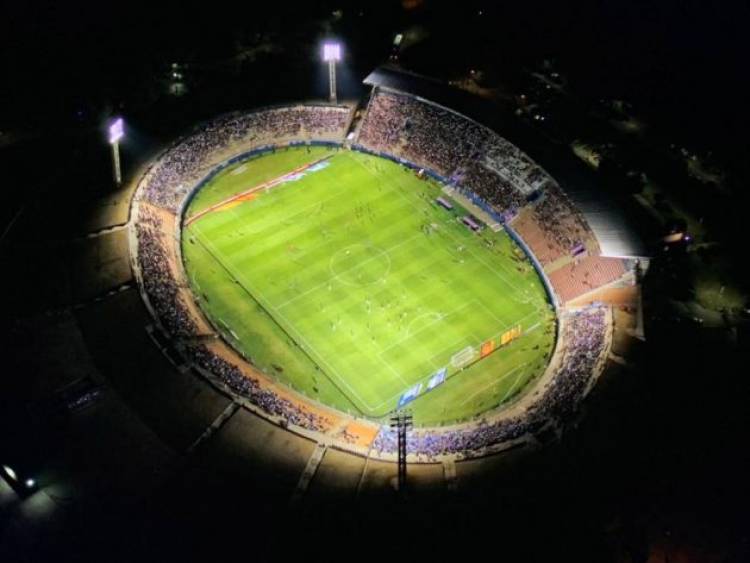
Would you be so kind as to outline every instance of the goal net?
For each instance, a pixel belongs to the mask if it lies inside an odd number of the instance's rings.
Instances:
[[[476,358],[477,354],[477,350],[473,346],[469,346],[453,355],[451,359],[452,366],[456,368],[461,368],[472,362]]]

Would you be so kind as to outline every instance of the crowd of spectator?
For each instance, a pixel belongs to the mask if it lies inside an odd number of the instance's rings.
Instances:
[[[407,95],[378,91],[372,98],[358,139],[361,144],[372,150],[393,153],[459,182],[463,186],[486,198],[487,202],[504,209],[511,205],[523,205],[526,195],[541,187],[549,178],[541,169],[513,145],[484,127],[458,114]]]
[[[423,167],[430,168],[446,177],[450,176],[465,159],[470,157],[473,152],[472,142],[482,143],[485,138],[475,138],[473,133],[487,134],[483,129],[451,112],[408,96],[381,92],[373,97],[360,132],[359,142],[369,148],[380,151],[393,152]]]
[[[292,401],[279,396],[271,390],[261,386],[257,380],[244,374],[238,367],[215,354],[203,345],[191,345],[186,348],[193,362],[219,379],[235,393],[246,398],[252,403],[271,415],[280,417],[286,422],[312,431],[323,432],[329,429],[331,425],[330,421],[322,416],[300,407]]]
[[[169,254],[165,248],[164,237],[160,220],[153,210],[143,207],[139,210],[139,220],[136,226],[136,232],[138,248],[138,255],[144,287],[150,302],[159,319],[170,334],[179,337],[188,337],[196,334],[197,328],[195,323],[181,297],[170,264]]]
[[[583,217],[558,186],[548,186],[543,196],[533,207],[533,213],[538,224],[543,226],[545,235],[564,250],[566,254],[572,253],[574,248],[592,238],[590,231]]]
[[[360,132],[359,142],[371,150],[388,152],[446,176],[461,188],[470,190],[501,212],[511,215],[526,204],[528,194],[541,190],[544,194],[533,206],[534,221],[558,247],[570,249],[580,245],[588,233],[584,221],[553,181],[518,149],[485,128],[457,114],[406,95],[379,92],[373,96]],[[213,159],[231,145],[248,148],[290,140],[333,138],[343,139],[349,119],[349,109],[328,106],[297,106],[224,116],[209,123],[168,150],[146,176],[140,198],[154,205],[174,212],[194,183],[214,165]],[[565,348],[560,364],[540,398],[520,416],[481,422],[455,430],[412,431],[408,439],[408,452],[428,457],[476,450],[536,432],[552,421],[563,421],[582,399],[605,344],[605,309],[595,306],[572,313],[561,338]],[[158,210],[141,205],[136,230],[139,260],[145,292],[160,321],[171,335],[185,339],[197,335],[197,326],[177,286]],[[266,412],[307,430],[324,431],[332,425],[328,419],[283,398],[204,346],[187,347],[193,361]],[[390,428],[382,427],[372,446],[379,452],[396,452],[396,435]],[[344,435],[345,441],[353,441],[355,437]]]
[[[550,423],[563,423],[576,411],[589,386],[605,347],[606,337],[606,309],[598,304],[568,314],[563,336],[564,348],[561,363],[540,398],[519,415],[494,421],[481,420],[477,424],[457,429],[412,430],[407,438],[407,452],[431,459],[441,455],[481,451],[493,445],[536,433]],[[262,387],[257,379],[244,374],[240,368],[215,354],[203,345],[191,345],[186,348],[190,359],[198,366],[217,377],[234,392],[244,397],[267,413],[282,418],[285,422],[313,431],[324,432],[330,429],[331,423],[327,418],[303,408],[295,402],[281,397],[270,389]],[[373,444],[373,449],[380,453],[394,453],[398,450],[395,431],[383,425]],[[351,437],[345,441],[353,442],[355,437]]]
[[[413,431],[407,435],[407,453],[430,458],[442,455],[469,452],[479,452],[494,444],[505,442],[539,431],[550,423],[563,423],[575,411],[586,392],[605,348],[606,338],[606,308],[594,305],[587,308],[572,312],[567,319],[563,336],[564,350],[561,363],[545,388],[542,396],[519,415],[490,422],[482,419],[478,424],[456,429]],[[372,447],[380,453],[395,453],[397,449],[397,437],[395,431],[383,425]]]
[[[150,203],[175,211],[186,194],[212,164],[211,157],[229,147],[235,145],[258,146],[291,140],[325,139],[342,140],[348,124],[350,111],[346,107],[323,106],[293,106],[265,110],[253,113],[226,115],[200,126],[198,130],[169,149],[150,170],[146,178],[143,196]]]
[[[357,141],[370,150],[386,152],[406,159],[419,166],[434,170],[465,190],[471,191],[506,217],[512,217],[535,194],[543,193],[544,197],[534,207],[534,218],[549,239],[554,241],[556,249],[565,254],[588,238],[589,232],[585,222],[552,179],[537,165],[515,146],[489,130],[453,112],[404,94],[379,91],[373,95]]]
[[[525,199],[519,191],[513,187],[510,183],[495,172],[477,162],[472,162],[453,175],[458,180],[459,185],[466,186],[483,200],[493,206],[497,211],[512,216],[525,204]]]
[[[493,136],[484,149],[484,161],[487,166],[510,183],[525,196],[527,196],[537,190],[542,189],[548,184],[553,183],[551,178],[522,152],[512,144],[498,136]]]

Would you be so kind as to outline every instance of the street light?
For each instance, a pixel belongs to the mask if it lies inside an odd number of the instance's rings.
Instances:
[[[109,142],[112,147],[113,166],[115,182],[117,186],[121,185],[122,181],[119,146],[119,141],[124,137],[124,124],[122,118],[117,118],[109,125]]]
[[[329,101],[335,104],[337,102],[336,89],[336,72],[335,68],[336,64],[341,58],[341,48],[340,44],[332,42],[327,42],[323,44],[323,61],[328,62],[329,70]]]

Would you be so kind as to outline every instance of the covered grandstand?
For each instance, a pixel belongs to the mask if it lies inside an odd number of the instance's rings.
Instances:
[[[500,112],[491,102],[424,76],[383,65],[370,73],[363,81],[369,86],[387,91],[407,93],[451,109],[496,131],[502,132],[502,136],[538,162],[543,163],[544,168],[560,185],[577,210],[585,217],[588,226],[595,235],[602,256],[638,259],[648,258],[650,254],[638,227],[624,210],[627,204],[600,184],[589,169],[571,156],[569,147],[555,144],[533,128],[509,112]]]

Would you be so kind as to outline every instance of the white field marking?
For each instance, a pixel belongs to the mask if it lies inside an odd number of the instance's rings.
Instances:
[[[251,291],[250,293],[265,301],[267,307],[272,311],[276,312],[284,321],[287,324],[296,332],[300,339],[305,345],[309,352],[314,353],[319,359],[321,363],[326,365],[330,373],[341,383],[350,390],[357,399],[371,411],[378,409],[387,403],[393,400],[403,393],[403,390],[389,398],[373,408],[367,401],[363,400],[360,396],[341,376],[325,359],[320,356],[315,348],[311,347],[297,330],[280,311],[270,305],[261,292]],[[483,260],[475,255],[473,251],[469,247],[469,252],[476,258],[482,262],[484,266],[488,268],[503,281],[508,285],[514,289],[518,289],[515,285],[507,281],[504,276],[490,266]],[[393,369],[389,362],[383,361],[386,366],[397,375],[398,378],[407,385],[400,374]],[[396,190],[401,198],[406,200],[410,206],[419,210],[405,195]],[[354,158],[349,158],[356,162],[366,170],[371,173],[374,172]],[[244,281],[246,285],[250,286],[242,275],[237,275],[237,271],[232,274]],[[313,204],[304,207],[301,209],[306,209],[312,206],[316,206],[322,203],[318,201]],[[522,320],[535,313],[539,313],[539,309],[523,317]],[[455,241],[457,240],[452,233],[448,232],[449,236]],[[325,200],[323,201],[328,201],[336,198],[338,194]],[[213,248],[215,252],[221,255],[212,244],[208,243]],[[434,368],[435,364],[431,356],[430,361]],[[460,341],[466,341],[467,337],[463,336]],[[402,244],[401,242],[390,249],[391,250]],[[484,308],[488,310],[486,306],[482,303],[480,303]],[[319,287],[329,282],[324,282],[323,284],[319,284]],[[398,182],[402,189],[404,185]],[[388,347],[386,350],[397,344],[397,343]],[[514,388],[517,383],[518,379],[517,380],[511,390]],[[232,209],[233,215],[237,212]],[[293,300],[301,296],[297,296],[291,300]],[[375,172],[379,177],[381,174]],[[416,238],[419,236],[417,235],[411,238]],[[208,241],[202,240],[204,244]],[[289,303],[285,303],[279,307],[283,306]],[[361,263],[354,266],[355,267],[359,266]],[[229,268],[231,272],[234,268]],[[497,383],[496,379],[493,383]],[[296,212],[293,216],[298,214]],[[411,239],[408,241],[403,242],[410,242]],[[383,353],[380,351],[379,355]],[[383,359],[381,356],[381,362]]]
[[[517,292],[521,291],[516,285],[510,282],[500,273],[483,259],[477,256],[470,247],[466,247],[471,255],[480,262],[510,287]],[[413,208],[418,211],[422,211],[399,190],[393,190]],[[444,232],[455,242],[460,242],[447,228]],[[354,158],[353,160],[370,172],[372,172],[363,164]],[[403,189],[403,184],[397,181],[398,185]],[[379,176],[383,176],[379,173],[375,172]]]
[[[322,201],[318,201],[312,204],[305,206],[300,209],[299,213],[295,213],[287,218],[283,219],[282,222],[290,220],[295,216],[303,213],[307,209],[335,199],[345,190],[340,191],[342,192],[338,192],[333,196]],[[237,222],[242,222],[243,220],[241,215],[239,211],[234,209],[227,210],[232,214],[234,218],[233,220]],[[320,248],[326,244],[325,242],[318,245],[309,247],[309,252],[315,251]],[[257,234],[261,231],[255,231],[251,234]],[[228,221],[225,225],[229,224]],[[280,306],[286,305],[285,303]],[[328,281],[324,282],[328,284]]]
[[[469,346],[477,346],[488,339],[477,338],[475,334],[468,336],[464,334],[456,341],[450,345],[445,347],[446,350],[456,350],[462,344]],[[405,337],[385,348],[378,353],[378,356],[382,362],[386,363],[391,366],[387,359],[382,356],[392,348],[404,342],[407,338]],[[501,332],[495,334],[501,334],[510,327],[520,323],[540,311],[536,310],[522,317],[515,322],[505,326]],[[387,399],[374,408],[378,409],[404,392],[404,388],[395,395]],[[450,312],[446,317],[456,312],[469,305],[480,302],[474,299]],[[430,356],[429,360],[435,370],[441,367],[435,364],[433,360],[434,356]],[[406,382],[405,386],[414,385],[417,380],[410,384]],[[415,334],[419,332],[418,330]]]
[[[315,348],[311,346],[302,335],[282,313],[274,308],[263,295],[262,292],[246,289],[252,287],[243,276],[232,267],[222,262],[223,265],[239,280],[245,284],[246,290],[257,299],[264,302],[264,307],[266,307],[273,313],[279,316],[289,328],[289,330],[294,332],[305,347],[309,353],[313,354],[317,357],[321,364],[325,364],[328,371],[355,396],[360,403],[364,405],[370,410],[373,410],[369,403],[361,398],[359,394],[341,377],[337,370],[326,361],[318,352]],[[214,246],[208,243],[213,249],[215,253],[221,255]]]
[[[247,164],[242,164],[242,165],[231,172],[230,175],[234,176],[243,173],[247,168]]]
[[[315,291],[325,286],[331,282],[331,279],[335,277],[334,275],[325,281],[318,284],[278,305],[278,308],[282,308],[314,291]],[[408,239],[404,240],[385,250],[383,252],[388,255],[390,261],[390,253],[395,251],[398,248],[413,241],[416,238],[422,236],[421,233],[415,235]],[[377,255],[364,260],[341,272],[337,275],[345,274],[354,269],[378,257]]]
[[[398,371],[396,371],[388,361],[383,361],[383,362],[397,378],[401,381],[404,386],[408,386],[410,384],[406,382]],[[378,408],[380,407],[375,407]]]
[[[421,319],[425,317],[429,317],[434,319],[428,326],[432,325],[433,323],[443,319],[446,315],[442,313],[433,311],[423,313],[412,319],[407,327],[406,338],[412,336],[411,329],[414,323]]]
[[[481,257],[475,254],[471,247],[465,247],[473,257],[480,262],[487,268],[492,272],[499,278],[507,285],[517,292],[522,290],[516,285],[507,280],[505,276],[494,268],[493,266],[489,264]],[[458,242],[454,235],[449,230],[445,230],[448,236],[450,236],[453,240]]]
[[[306,205],[293,210],[293,212],[281,219],[281,222],[293,221],[296,216],[303,214],[308,209],[328,202],[337,199],[340,194],[346,191],[346,186],[330,197],[323,200],[319,200],[312,204]],[[230,211],[237,221],[241,221],[242,219],[237,209],[230,209]],[[323,247],[326,243],[324,242],[318,245],[309,247],[309,251],[311,252]],[[385,250],[385,252],[389,252],[393,250],[402,243]],[[303,295],[305,294],[301,294],[290,299],[294,300]],[[319,285],[324,285],[330,282],[330,279],[324,282]],[[282,307],[286,305],[286,302],[278,306]],[[416,235],[412,238],[418,238],[420,235]],[[401,241],[405,243],[410,241]],[[312,288],[313,291],[316,288]]]
[[[523,291],[515,284],[510,282],[503,274],[496,270],[493,266],[489,264],[481,257],[475,254],[471,247],[467,247],[470,254],[515,291],[514,297]],[[401,190],[393,190],[413,208],[418,211],[421,211],[418,206],[412,202],[403,194]],[[455,242],[462,243],[450,231],[450,229],[447,229],[443,231]],[[370,169],[357,159],[351,158],[358,164],[370,172],[373,173]],[[395,180],[403,191],[406,189],[400,179]],[[376,176],[382,177],[381,173],[375,171]],[[507,268],[505,273],[508,273]],[[500,265],[504,267],[504,264]]]
[[[252,289],[252,285],[248,283],[244,276],[232,265],[219,258],[224,256],[213,244],[202,236],[202,229],[196,224],[193,225],[202,243],[211,249],[215,259],[233,275],[237,280],[242,282],[246,290],[257,299],[262,302],[265,307],[280,317],[288,327],[290,331],[294,332],[310,354],[314,354],[316,358],[338,382],[347,388],[357,399],[364,406],[372,412],[373,407],[359,395],[328,361],[320,355],[316,349],[312,347],[296,328],[281,312],[271,305],[262,292]],[[312,205],[319,205],[319,201]],[[335,195],[328,199],[334,199]],[[417,238],[417,234],[412,238]]]
[[[462,369],[472,362],[480,356],[480,352],[475,345],[470,345],[465,348],[460,350],[451,356],[450,365],[457,369]]]
[[[200,284],[198,282],[195,277],[195,273],[193,271],[190,276],[193,285],[197,290],[200,294],[202,292]]]
[[[518,325],[522,325],[523,321],[534,315],[541,315],[541,309],[535,309],[534,310],[526,314],[512,322],[505,324],[501,332],[495,334],[498,336],[510,328]],[[539,327],[540,323],[536,323],[533,328]],[[531,329],[524,331],[524,333],[528,333]],[[496,335],[492,335],[493,338]]]
[[[298,215],[303,215],[309,209],[336,199],[344,192],[346,191],[346,187],[336,192],[330,197],[322,200],[317,200],[312,203],[292,209],[291,213],[281,218],[278,222],[283,223],[289,221],[294,221]],[[242,221],[242,217],[238,209],[234,208],[227,209],[233,217],[235,221]]]
[[[409,387],[414,385],[421,379],[428,376],[434,374],[434,371],[424,375],[423,375],[409,384],[406,384],[406,387],[400,390],[399,392],[380,403],[376,408],[377,409],[399,397]],[[467,336],[463,336],[456,342],[460,343],[454,346],[453,343],[450,347],[446,347],[446,349],[454,349],[458,348],[459,344],[471,345],[471,339]],[[431,356],[430,362],[435,370],[445,366],[436,365]]]
[[[519,318],[513,322],[504,325],[503,329],[498,333],[493,334],[492,336],[499,335],[507,330],[512,327],[520,324],[528,318],[534,315],[539,313],[539,310],[535,310]]]
[[[345,274],[354,269],[371,260],[374,260],[378,256],[373,256],[362,261],[340,273],[336,273],[333,267],[333,261],[336,255],[342,251],[347,250],[355,246],[367,246],[362,243],[356,243],[345,248],[340,249],[333,254],[329,260],[329,271],[334,279],[338,280],[340,283],[354,287],[362,287],[376,283],[388,277],[392,266],[392,262],[388,251],[381,249],[375,245],[372,246],[379,252],[381,256],[385,256],[388,261],[388,265],[385,273],[378,280],[365,284],[361,284],[345,281],[340,275]]]
[[[222,207],[221,205],[235,200],[239,197],[248,193],[252,193],[262,188],[265,193],[274,188],[274,191],[281,189],[286,186],[292,186],[297,182],[290,182],[285,179],[298,174],[293,171],[259,184],[255,187],[241,192],[236,193],[222,201],[217,203],[187,219],[186,227],[191,225],[199,216],[204,216],[212,214],[212,212],[206,212],[214,208]],[[300,166],[304,171],[313,166],[313,162],[309,162]],[[330,155],[319,160],[327,160],[330,162],[336,155]],[[309,205],[301,209],[305,209],[313,205]],[[334,199],[334,196],[324,201]],[[229,211],[234,211],[232,207]],[[317,202],[314,205],[321,203]],[[301,179],[307,176],[303,176]]]
[[[287,183],[286,179],[295,175],[295,172],[290,172],[281,177],[267,181],[249,189],[236,193],[231,196],[213,204],[185,219],[185,227],[186,227],[206,216],[212,214],[227,205],[237,200],[243,196],[251,194],[261,190],[267,192],[277,186]],[[299,168],[303,170],[312,166],[310,163]]]
[[[531,303],[533,299],[527,295],[525,299],[522,299],[518,294],[514,294],[510,297],[518,303],[523,304],[527,304]]]
[[[328,371],[342,384],[364,405],[371,411],[375,411],[387,403],[392,401],[403,393],[403,388],[399,392],[385,400],[375,407],[366,401],[350,386],[348,382],[341,377],[340,373],[319,354],[318,351],[307,342],[302,335],[282,313],[270,305],[262,295],[262,292],[248,291],[260,301],[265,301],[264,306],[277,315],[296,333],[300,341],[302,341],[309,352],[315,354],[321,364],[325,364]],[[410,385],[403,378],[392,366],[389,362],[381,357],[381,361],[388,369],[394,373],[406,388]],[[222,265],[228,269],[235,277],[243,282],[246,286],[251,287],[243,276],[232,267],[222,261]],[[212,244],[207,241],[201,240],[206,244],[211,247],[216,254],[222,255]],[[431,358],[430,362],[436,370],[437,368]],[[415,235],[415,238],[420,235]]]
[[[478,301],[478,302],[490,315],[498,324],[499,325],[503,325],[503,321],[497,317],[491,309],[485,305],[482,301]]]
[[[467,336],[465,335],[460,337],[457,341],[446,348],[447,349],[457,349],[460,344],[465,343],[469,346],[473,346],[477,345]],[[520,323],[531,315],[540,312],[537,310],[522,317],[514,323],[505,326],[505,327],[501,332],[493,334],[493,337],[501,334],[510,327]],[[378,404],[374,409],[378,409],[402,394],[405,389],[402,389],[399,393]],[[389,349],[399,343],[399,342],[390,346],[378,354],[381,356],[384,351]],[[431,357],[429,362],[433,365],[434,369],[438,369]],[[411,384],[406,384],[407,386],[415,384],[416,380]],[[482,361],[481,357],[478,361]],[[486,341],[486,339],[479,343]]]
[[[499,383],[516,371],[526,366],[529,362],[525,362],[511,369],[497,379],[495,379],[474,393],[467,397],[464,401],[459,404],[459,406],[463,406],[471,400],[477,395],[485,391],[486,389],[498,384]]]
[[[423,376],[409,383],[395,370],[387,359],[380,357],[381,361],[399,378],[404,386],[394,395],[383,401],[375,408],[378,409],[399,397],[409,388],[414,386]],[[429,361],[434,371],[429,374],[430,376],[443,366],[436,365],[430,357]]]
[[[460,336],[459,339],[453,342],[448,346],[444,349],[452,351],[449,356],[445,363],[442,367],[447,367],[447,364],[451,362],[452,357],[457,353],[459,353],[469,347],[473,348],[476,346],[475,341],[472,336],[464,334],[465,335]],[[440,353],[433,355],[435,356],[441,354]],[[448,352],[441,352],[446,353]]]
[[[507,279],[500,271],[496,270],[494,266],[487,263],[482,257],[477,255],[471,247],[466,247],[472,256],[478,260],[504,282],[518,293],[522,291],[518,286]],[[504,273],[512,276],[516,275],[512,268],[503,261],[497,263],[501,270],[504,270]],[[450,231],[450,229],[446,229],[444,232],[453,239],[454,242],[462,242],[456,238]]]
[[[222,255],[213,245],[210,241],[205,240],[197,233],[201,240],[205,245],[213,250],[214,258],[234,276],[237,280],[242,282],[244,288],[259,301],[262,302],[263,306],[280,317],[288,327],[289,330],[294,332],[299,340],[303,343],[307,352],[315,355],[320,363],[325,365],[329,373],[333,376],[355,396],[360,403],[365,406],[368,410],[372,411],[373,407],[359,395],[339,373],[319,354],[315,348],[310,345],[293,325],[263,297],[261,292],[253,291],[252,287],[242,275],[231,265],[226,263],[217,257]]]
[[[510,297],[519,303],[528,303],[530,299],[525,300],[518,298],[525,290],[520,289],[518,286],[508,281],[504,275],[489,264],[481,257],[475,254],[471,247],[467,247],[471,255],[480,262],[501,280],[515,291]],[[393,190],[413,208],[419,211],[419,208],[413,203],[399,190]],[[443,231],[455,242],[461,243],[450,231],[450,228]],[[372,173],[372,171],[356,159],[352,159],[365,169]],[[404,189],[403,183],[398,182],[399,186]],[[379,176],[382,176],[378,172],[374,172]]]
[[[282,313],[273,307],[263,298],[266,302],[266,306],[281,317],[287,325],[294,329],[294,331],[310,353],[314,353],[319,360],[321,364],[325,364],[327,370],[359,400],[361,404],[365,405],[369,411],[376,411],[388,403],[393,401],[403,394],[404,390],[415,383],[407,383],[401,374],[395,370],[388,360],[383,357],[383,353],[405,340],[405,337],[378,353],[381,362],[406,386],[398,392],[374,407],[364,400],[360,396],[349,384],[346,380],[341,377],[340,373],[319,354],[315,348],[311,347],[301,334],[289,321]],[[477,302],[488,310],[484,304],[474,299],[451,312],[450,315],[467,306]],[[470,338],[464,335],[459,338],[457,342],[462,343],[467,341],[471,344]],[[233,274],[248,286],[244,276],[240,275],[234,270]],[[517,324],[539,311],[533,311],[514,323]],[[435,370],[437,368],[434,362],[430,356],[430,362]],[[445,349],[455,349],[455,346],[450,346]],[[404,241],[395,246],[399,246],[408,241]],[[517,380],[511,388],[511,391],[517,383]],[[257,298],[263,295],[258,292]],[[255,295],[257,292],[251,291],[250,293]],[[411,238],[418,238],[418,234]],[[214,249],[214,253],[218,251],[211,245]],[[319,287],[326,284],[319,284]],[[506,325],[506,328],[512,325]]]
[[[537,323],[528,328],[524,333],[527,334],[540,327],[541,325],[541,323],[537,322]]]
[[[444,319],[473,304],[476,303],[476,298],[457,307],[442,317],[422,327],[412,334],[408,334],[380,351],[379,356],[387,352],[393,348],[400,345],[407,340],[423,331]],[[465,335],[461,337],[465,339]]]
[[[249,292],[259,300],[264,302],[264,306],[279,316],[295,333],[298,337],[305,345],[308,351],[315,354],[321,364],[325,364],[329,372],[341,383],[350,390],[357,399],[371,411],[375,409],[366,401],[341,377],[340,373],[329,364],[305,339],[302,335],[283,314],[279,309],[310,292],[316,290],[330,282],[330,279],[305,292],[283,303],[277,307],[273,307],[263,295],[263,293],[255,289]],[[246,287],[252,287],[242,275],[232,267],[222,261],[222,265],[228,268],[236,278],[242,281]],[[392,252],[398,247],[408,243],[422,235],[418,233],[409,239],[402,241],[386,250],[386,252]],[[401,380],[404,385],[408,385],[400,374],[391,366],[389,362],[385,361],[384,364]],[[223,254],[216,249],[214,245],[204,240],[201,241],[211,247],[216,254],[223,256]],[[394,398],[392,397],[374,408],[377,409]],[[364,261],[353,266],[349,269],[353,269],[360,266]],[[232,215],[236,215],[239,211],[232,209]],[[323,201],[335,199],[336,195]],[[320,205],[319,201],[311,205]],[[435,365],[430,359],[430,364]],[[348,269],[341,273],[347,273]],[[310,207],[306,205],[303,209]],[[295,212],[292,216],[299,214]],[[238,216],[236,220],[240,220]],[[373,257],[367,261],[377,257]]]
[[[511,393],[516,387],[521,377],[524,373],[525,372],[521,372],[516,378],[516,379],[508,390],[500,400],[500,403],[502,403],[509,397]],[[521,365],[525,366],[528,365],[528,361],[527,363]]]
[[[419,380],[415,380],[412,384],[408,384],[396,394],[383,401],[374,408],[379,409],[387,403],[394,401],[397,398],[410,386],[414,385]],[[459,343],[446,348],[456,349],[460,344],[465,343],[468,345],[472,345],[470,338],[466,336],[462,336],[457,342]],[[503,331],[514,324],[518,324],[526,318],[535,313],[539,313],[540,309],[526,315],[511,325],[507,325]],[[431,357],[429,361],[433,366],[433,370],[443,366],[437,366]],[[521,373],[511,387],[511,391],[514,389],[520,379]],[[518,368],[527,366],[530,362],[527,362],[516,367]],[[508,394],[506,394],[500,401],[501,403],[507,398]],[[494,385],[503,378],[493,381]],[[502,334],[502,331],[496,334]]]

